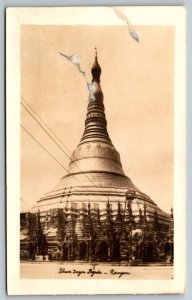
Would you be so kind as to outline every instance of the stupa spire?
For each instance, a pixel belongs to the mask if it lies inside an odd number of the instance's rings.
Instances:
[[[103,101],[103,93],[101,88],[100,83],[101,68],[98,61],[97,51],[96,50],[94,62],[91,70],[92,76],[92,82],[89,89],[90,91],[86,117],[85,122],[85,127],[84,132],[79,144],[73,153],[69,167],[69,173],[94,172],[111,172],[125,176],[122,167],[119,154],[116,150],[112,143],[107,130],[107,122],[105,114],[105,109]]]
[[[81,140],[81,144],[86,142],[90,142],[94,141],[99,142],[104,142],[109,144],[112,145],[112,144],[107,131],[107,123],[105,115],[105,109],[103,103],[103,93],[101,89],[100,82],[101,68],[98,62],[97,51],[96,49],[95,56],[95,60],[91,70],[92,76],[92,82],[90,85],[89,104],[88,102],[87,113],[85,123],[85,130],[83,136]]]

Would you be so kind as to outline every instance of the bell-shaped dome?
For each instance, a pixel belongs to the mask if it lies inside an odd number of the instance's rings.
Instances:
[[[71,197],[77,202],[86,195],[87,198],[90,192],[90,202],[101,200],[101,194],[103,198],[108,193],[116,193],[116,197],[123,197],[128,189],[139,191],[134,185],[129,177],[127,177],[124,173],[120,159],[120,155],[113,145],[109,136],[107,129],[107,122],[105,114],[105,108],[103,102],[103,93],[100,84],[101,67],[98,62],[97,54],[91,71],[93,76],[91,85],[86,117],[85,122],[85,128],[79,144],[74,151],[71,157],[68,174],[61,178],[60,182],[39,201],[45,201],[51,199],[56,195],[60,195],[64,189],[74,192],[72,196],[71,192],[65,193],[65,197]],[[94,195],[88,190],[92,190],[95,189]],[[103,188],[106,189],[103,193]],[[121,189],[121,193],[118,189]]]

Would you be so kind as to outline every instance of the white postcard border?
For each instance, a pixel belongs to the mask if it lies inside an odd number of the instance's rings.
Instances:
[[[121,10],[129,16],[133,25],[171,25],[175,26],[175,93],[174,136],[174,231],[175,258],[174,265],[174,280],[127,280],[110,280],[58,279],[54,280],[50,279],[20,279],[19,242],[20,188],[20,84],[20,26],[25,24],[52,25],[76,25],[80,24],[93,25],[123,25],[122,20],[116,17],[111,7],[93,7],[59,8],[54,7],[50,8],[7,8],[6,49],[6,109],[7,155],[7,273],[8,291],[9,295],[40,295],[90,294],[112,294],[183,293],[185,288],[186,266],[186,181],[186,86],[186,66],[185,59],[186,55],[185,18],[186,12],[184,7],[122,7]]]

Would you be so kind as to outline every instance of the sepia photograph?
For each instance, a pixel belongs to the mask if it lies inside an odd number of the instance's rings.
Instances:
[[[185,10],[181,7],[159,8],[160,15],[165,15],[165,19],[157,18],[158,8],[109,7],[79,8],[11,8],[7,10],[7,87],[7,132],[8,192],[7,196],[8,236],[8,287],[10,294],[33,295],[54,293],[58,294],[155,293],[183,293],[185,284],[185,87]],[[15,275],[9,273],[9,264],[16,257],[14,264]],[[46,291],[40,285],[48,280],[53,283]],[[14,234],[15,250],[13,254],[9,241]],[[14,276],[22,284],[16,287],[13,280]],[[21,289],[26,280],[29,290]],[[60,285],[68,286],[66,291],[59,289]],[[77,291],[73,290],[73,281],[77,284]],[[91,286],[85,288],[83,281]],[[14,161],[14,171],[10,164]],[[11,55],[15,49],[15,58]],[[127,287],[129,281],[133,287]],[[153,281],[154,288],[149,289]],[[178,54],[183,60],[178,61]]]

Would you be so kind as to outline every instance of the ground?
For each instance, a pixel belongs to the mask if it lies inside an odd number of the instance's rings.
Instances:
[[[173,266],[158,265],[138,266],[127,266],[126,264],[110,263],[95,263],[69,262],[29,262],[21,262],[20,272],[21,278],[40,279],[64,279],[68,278],[77,279],[75,278],[84,279],[119,279],[144,280],[150,279],[165,280],[169,280],[173,279]]]

